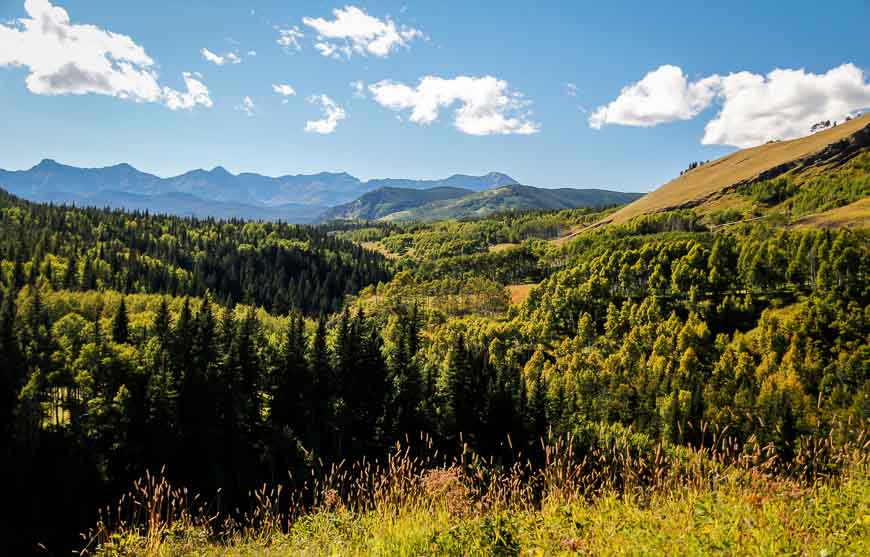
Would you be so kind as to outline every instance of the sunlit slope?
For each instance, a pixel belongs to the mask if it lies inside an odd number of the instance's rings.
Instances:
[[[836,150],[848,150],[850,141],[858,134],[863,138],[870,132],[870,113],[834,127],[799,139],[776,142],[742,150],[687,172],[604,219],[599,224],[620,224],[640,215],[701,205],[741,185],[758,180],[771,178],[802,165],[811,165],[818,159],[828,160],[836,157]]]
[[[798,220],[795,225],[801,227],[834,228],[866,228],[870,227],[870,198],[865,198],[846,206],[833,209],[805,217]]]

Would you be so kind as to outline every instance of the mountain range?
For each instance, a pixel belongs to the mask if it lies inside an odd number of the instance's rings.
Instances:
[[[439,180],[387,179],[361,180],[347,173],[324,172],[315,174],[272,177],[251,173],[234,174],[219,166],[211,170],[196,169],[173,177],[163,178],[141,171],[126,163],[100,168],[78,168],[46,159],[28,170],[10,171],[0,169],[0,187],[14,194],[33,201],[128,209],[188,216],[277,220],[299,223],[308,223],[329,219],[408,219],[457,218],[480,216],[504,209],[549,209],[593,205],[604,205],[633,201],[637,196],[599,190],[547,190],[525,186],[519,189],[517,180],[503,173],[493,172],[480,176],[458,174]]]

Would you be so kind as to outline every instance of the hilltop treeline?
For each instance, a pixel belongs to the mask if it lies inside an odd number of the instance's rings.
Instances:
[[[254,304],[282,314],[293,308],[313,315],[339,310],[344,296],[365,286],[389,278],[389,270],[383,257],[335,237],[322,228],[263,222],[205,220],[141,213],[35,204],[22,201],[0,190],[0,243],[0,256],[5,263],[3,270],[15,288],[34,283],[42,276],[55,288],[82,291],[101,289],[200,296],[209,290],[218,300]]]
[[[90,511],[123,491],[147,469],[162,469],[173,482],[203,495],[224,513],[244,512],[248,491],[265,482],[293,485],[341,460],[382,458],[398,442],[428,433],[435,451],[470,451],[509,466],[517,452],[534,459],[542,437],[582,432],[599,425],[630,431],[635,443],[704,446],[712,442],[711,431],[727,427],[735,442],[768,445],[784,475],[793,456],[842,421],[864,424],[870,415],[870,245],[866,231],[792,231],[750,224],[717,233],[708,232],[689,215],[661,215],[623,227],[585,234],[564,248],[535,239],[587,217],[574,214],[520,216],[507,229],[492,221],[331,231],[250,223],[223,223],[10,203],[0,211],[0,226],[21,236],[20,241],[3,236],[0,308],[0,361],[6,474],[5,499],[33,502],[12,524],[28,538],[61,543],[60,522],[76,533],[90,524]],[[385,245],[400,240],[412,254],[394,263],[403,269],[392,281],[356,291],[364,282],[336,282],[336,299],[296,304],[287,292],[295,282],[256,271],[239,282],[241,294],[210,281],[198,263],[203,251],[227,246],[227,260],[250,262],[243,253],[294,253],[288,242],[308,242],[312,261],[333,261],[340,277],[366,272],[369,282],[386,274],[385,260],[336,237],[354,235]],[[191,273],[175,290],[148,287],[129,263],[134,247],[137,259],[153,261],[154,268]],[[437,238],[480,243],[489,230],[497,232],[482,245],[505,241],[506,232],[525,242],[505,251],[438,249]],[[503,288],[511,270],[541,283],[521,306],[511,306]],[[267,282],[285,305],[244,293],[241,285]],[[75,256],[78,281],[66,284],[64,264]],[[97,282],[82,281],[87,260],[98,273]],[[230,238],[250,240],[249,247],[233,246]],[[270,259],[263,269],[284,268]],[[59,238],[75,238],[74,248]]]

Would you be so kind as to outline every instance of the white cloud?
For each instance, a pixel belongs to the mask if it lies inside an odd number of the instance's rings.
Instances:
[[[206,60],[217,65],[222,65],[226,62],[225,58],[212,52],[206,48],[202,48],[200,52]]]
[[[624,87],[617,99],[605,106],[598,107],[589,117],[589,123],[592,128],[599,129],[604,125],[611,124],[646,127],[651,127],[664,122],[690,119],[709,106],[717,92],[720,78],[716,75],[691,83],[689,83],[681,68],[671,65],[664,65],[649,73],[637,83]]]
[[[358,80],[350,82],[350,86],[353,91],[353,97],[361,99],[365,98],[365,85],[361,80]]]
[[[335,19],[330,21],[322,18],[303,17],[303,23],[316,31],[317,35],[316,49],[324,56],[338,58],[344,57],[349,58],[354,54],[363,55],[371,54],[380,57],[386,57],[394,50],[400,47],[408,47],[409,43],[415,39],[424,37],[423,33],[416,29],[404,26],[399,26],[389,17],[383,20],[369,15],[363,10],[354,6],[347,6],[331,11]]]
[[[572,97],[576,97],[579,91],[577,86],[573,83],[568,82],[570,83],[566,83],[567,94]]]
[[[222,56],[211,51],[206,48],[203,48],[199,51],[206,60],[219,66],[221,66],[227,63],[234,64],[238,64],[242,62],[241,56],[234,52],[229,52]]]
[[[296,92],[292,86],[285,84],[273,84],[272,87],[273,91],[281,96],[285,97],[282,101],[282,104],[287,104],[288,100],[286,97],[295,96]]]
[[[255,50],[250,50],[247,52],[247,56],[252,57],[256,57],[257,55],[257,51]]]
[[[735,73],[722,78],[720,92],[722,103],[721,111],[706,125],[702,144],[722,144],[745,147],[761,144],[774,139],[790,139],[807,135],[812,125],[823,120],[841,121],[850,113],[870,106],[870,83],[862,70],[850,63],[841,65],[821,74],[809,73],[802,69],[775,69],[765,76],[744,72]]]
[[[301,51],[302,47],[299,40],[305,36],[303,32],[296,25],[291,28],[283,28],[275,27],[279,34],[279,37],[276,42],[287,50],[294,49],[292,50]]]
[[[273,84],[272,87],[273,91],[278,94],[284,96],[293,96],[297,94],[293,87],[287,84]]]
[[[801,69],[775,69],[764,76],[744,71],[722,76],[715,74],[690,83],[679,67],[667,65],[647,74],[641,81],[623,88],[618,98],[607,105],[599,107],[589,116],[589,125],[596,129],[609,124],[650,127],[662,123],[693,118],[716,101],[722,104],[720,111],[705,127],[702,143],[750,147],[775,139],[791,139],[807,135],[814,123],[824,120],[842,120],[847,114],[870,106],[870,85],[864,72],[849,62],[821,74],[813,74]]]
[[[26,79],[27,88],[33,93],[41,95],[100,94],[138,102],[162,102],[172,109],[190,109],[197,105],[212,106],[207,87],[188,73],[182,74],[188,91],[179,91],[160,85],[154,60],[128,36],[101,29],[93,25],[71,23],[67,10],[51,4],[48,0],[25,0],[24,7],[29,17],[19,19],[9,24],[0,24],[0,66],[26,66],[30,72]]]
[[[210,97],[208,88],[200,81],[194,78],[192,73],[185,72],[183,75],[187,90],[185,93],[167,88],[164,88],[163,93],[165,103],[172,110],[184,109],[189,110],[199,105],[211,108],[213,103]]]
[[[519,93],[510,91],[507,82],[491,76],[477,77],[459,76],[450,80],[433,76],[424,76],[416,88],[390,81],[382,81],[369,86],[375,101],[381,105],[396,111],[411,109],[410,122],[427,125],[438,119],[440,109],[459,102],[460,106],[454,111],[454,124],[457,129],[470,135],[515,134],[532,134],[540,131],[540,125],[532,120],[527,108],[530,103]]]
[[[310,133],[329,134],[335,131],[338,122],[345,119],[347,116],[343,108],[336,104],[331,98],[323,94],[309,97],[308,101],[313,104],[320,104],[322,108],[323,118],[319,120],[307,121],[305,131]]]
[[[255,112],[256,108],[255,104],[249,96],[245,96],[240,104],[235,107],[236,110],[243,112],[249,116],[253,116]]]

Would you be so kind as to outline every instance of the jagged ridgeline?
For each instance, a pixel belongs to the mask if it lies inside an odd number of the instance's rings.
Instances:
[[[220,302],[231,301],[259,306],[279,315],[295,308],[307,314],[334,312],[340,308],[345,295],[354,293],[367,285],[389,279],[390,273],[384,256],[363,249],[357,244],[336,238],[322,227],[306,227],[273,222],[203,219],[29,203],[0,190],[0,255],[5,273],[11,276],[15,288],[45,280],[58,289],[87,291],[96,289],[201,296],[208,292]]]

